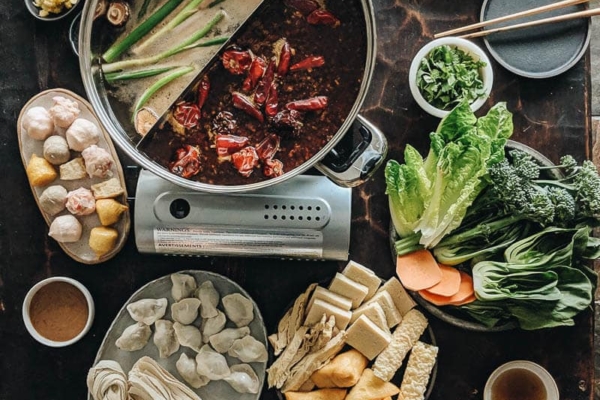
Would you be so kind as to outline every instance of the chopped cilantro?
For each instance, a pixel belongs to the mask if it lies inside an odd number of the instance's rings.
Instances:
[[[466,52],[458,48],[446,45],[442,45],[433,49],[421,62],[417,75],[417,85],[425,100],[433,106],[447,111],[465,100],[470,104],[485,94],[483,82],[480,73],[480,68],[485,67],[487,63],[480,61],[476,61]]]

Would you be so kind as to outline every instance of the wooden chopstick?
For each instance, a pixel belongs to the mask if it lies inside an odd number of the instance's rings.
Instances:
[[[488,26],[494,24],[508,21],[554,10],[578,4],[589,2],[591,0],[564,0],[559,2],[512,14],[466,26],[450,30],[435,34],[433,38],[437,38],[454,35],[460,33]]]
[[[472,38],[486,36],[490,34],[525,28],[546,24],[559,22],[573,19],[590,17],[600,15],[600,7],[595,9],[588,10],[542,19],[498,28],[479,31],[474,33],[466,34],[458,37],[465,38]]]

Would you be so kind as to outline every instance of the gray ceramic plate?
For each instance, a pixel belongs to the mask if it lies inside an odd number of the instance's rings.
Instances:
[[[546,78],[555,76],[564,72],[576,64],[584,54],[589,44],[591,23],[591,19],[578,19],[517,30],[492,34],[485,38],[485,43],[492,56],[504,67],[515,74],[531,78]],[[485,0],[482,7],[480,18],[483,21],[553,3],[555,0]],[[584,10],[586,5],[580,4],[549,12],[490,26],[494,28]]]
[[[101,360],[114,360],[119,362],[125,373],[128,373],[136,361],[143,356],[149,356],[156,361],[176,378],[185,383],[177,371],[175,364],[182,353],[195,358],[196,352],[191,349],[184,347],[166,359],[161,359],[151,337],[147,345],[139,351],[129,352],[118,349],[114,344],[117,339],[127,327],[135,323],[131,318],[126,308],[128,304],[146,298],[167,298],[169,302],[167,313],[164,318],[171,320],[170,306],[173,302],[171,295],[172,284],[169,274],[147,284],[134,293],[124,305],[111,325],[102,343],[95,360],[94,365]],[[257,306],[248,294],[238,284],[223,276],[214,273],[203,271],[190,270],[178,272],[193,276],[199,285],[208,280],[212,282],[221,297],[233,293],[240,293],[252,301],[254,308],[254,319],[249,326],[252,336],[268,348],[266,330],[262,316]],[[259,394],[241,394],[233,390],[229,384],[224,381],[213,381],[203,388],[194,390],[202,400],[254,400],[259,398],[264,382],[267,362],[250,364],[259,378],[260,384]],[[225,354],[229,365],[238,364],[240,361]],[[235,327],[229,320],[225,328]],[[200,320],[200,316],[193,324],[198,325]],[[218,308],[223,310],[220,302]],[[91,394],[87,399],[92,400]]]
[[[465,313],[461,312],[458,307],[448,306],[440,307],[433,304],[423,298],[417,292],[409,291],[408,292],[418,304],[434,316],[450,324],[470,331],[487,332],[499,332],[514,329],[518,327],[515,321],[507,321],[492,327],[489,327],[471,318]],[[528,153],[532,155],[534,159],[542,165],[549,166],[554,165],[549,159],[535,149],[521,143],[509,140],[506,145],[506,151],[515,150],[520,150]],[[391,222],[389,236],[392,259],[395,260],[397,255],[395,249],[394,244],[399,238]],[[555,175],[556,171],[550,170],[546,172],[559,179],[561,175]]]

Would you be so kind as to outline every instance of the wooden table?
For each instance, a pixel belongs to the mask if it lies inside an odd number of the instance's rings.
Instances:
[[[71,19],[53,23],[37,22],[27,11],[21,0],[0,1],[0,138],[0,159],[3,163],[0,184],[0,399],[83,399],[86,393],[85,377],[109,324],[128,297],[146,282],[181,269],[201,269],[218,272],[241,284],[257,302],[271,331],[287,305],[311,282],[328,279],[346,263],[227,258],[174,258],[142,255],[137,252],[132,234],[122,252],[108,263],[95,266],[82,265],[71,260],[47,234],[47,227],[34,202],[18,152],[16,122],[20,108],[33,95],[48,88],[63,87],[85,96],[79,72],[78,60],[68,45],[68,27]],[[514,331],[490,334],[468,332],[436,320],[431,321],[440,348],[438,376],[431,399],[457,400],[480,399],[487,376],[499,365],[509,360],[526,359],[540,363],[556,377],[562,399],[591,399],[593,395],[593,314],[590,309],[577,317],[575,326],[534,332]],[[410,96],[407,84],[407,70],[412,57],[435,31],[475,22],[482,1],[430,0],[374,0],[377,13],[379,44],[378,64],[372,86],[363,112],[386,133],[390,144],[390,157],[399,158],[407,141],[425,153],[428,146],[428,133],[436,127],[437,120],[424,114]],[[561,154],[570,153],[580,159],[590,155],[589,56],[558,78],[539,81],[519,78],[494,64],[496,79],[493,95],[486,108],[498,101],[506,101],[514,113],[515,131],[513,138],[540,150],[555,162]],[[71,276],[89,288],[96,302],[97,312],[92,329],[83,340],[67,348],[55,349],[37,344],[26,331],[21,316],[22,301],[28,289],[41,279],[57,275]],[[389,217],[382,170],[374,179],[354,191],[352,233],[350,257],[372,268],[383,277],[392,276],[394,268],[387,239]],[[262,399],[276,399],[274,391],[264,391]]]

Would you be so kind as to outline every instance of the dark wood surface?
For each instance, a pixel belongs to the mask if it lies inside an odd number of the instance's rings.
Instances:
[[[0,177],[0,399],[81,399],[86,396],[85,377],[109,324],[128,297],[148,281],[182,269],[204,269],[226,275],[243,286],[257,302],[271,332],[287,305],[311,282],[329,279],[345,263],[226,258],[174,258],[142,255],[137,252],[132,234],[122,252],[109,262],[95,266],[86,266],[71,260],[47,234],[47,227],[34,202],[18,152],[16,122],[21,107],[33,95],[48,88],[63,87],[84,96],[77,58],[70,50],[67,38],[70,19],[53,23],[38,22],[27,11],[21,0],[0,1],[0,157],[2,168]],[[493,334],[473,333],[430,319],[440,348],[438,373],[431,399],[458,400],[481,399],[486,378],[497,366],[509,360],[526,359],[540,363],[556,378],[562,399],[591,399],[593,395],[593,315],[590,309],[578,316],[575,326],[534,332],[513,331]],[[438,121],[424,114],[411,98],[407,83],[407,72],[412,56],[436,31],[476,21],[482,1],[430,0],[374,0],[377,13],[379,43],[378,64],[363,113],[385,132],[390,144],[390,158],[400,158],[405,143],[412,143],[425,154],[428,144],[428,135]],[[515,139],[534,147],[556,161],[561,154],[570,153],[580,159],[590,154],[589,60],[587,56],[571,70],[556,78],[540,81],[519,78],[494,64],[496,79],[492,96],[485,108],[499,101],[506,101],[515,115]],[[89,288],[96,302],[96,318],[91,330],[83,340],[67,348],[55,349],[38,344],[28,334],[22,321],[21,308],[25,294],[38,280],[57,275],[71,276]],[[353,193],[353,215],[350,257],[372,268],[384,278],[391,276],[394,269],[387,238],[389,215],[382,170],[374,178]],[[276,399],[274,391],[264,391],[262,399]],[[122,157],[124,165],[131,162]]]

